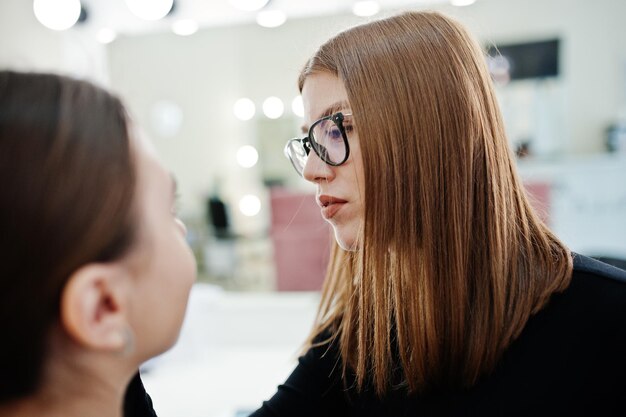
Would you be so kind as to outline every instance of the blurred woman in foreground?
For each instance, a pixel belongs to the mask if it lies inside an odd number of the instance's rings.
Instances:
[[[195,261],[185,241],[185,227],[177,218],[174,209],[175,186],[172,177],[159,163],[148,143],[135,134],[123,106],[116,97],[88,83],[48,74],[30,74],[0,71],[0,177],[4,179],[0,201],[0,329],[3,335],[0,345],[0,416],[93,416],[154,415],[138,376],[131,386],[124,414],[123,405],[126,388],[142,362],[168,349],[177,340],[191,286],[195,279]]]

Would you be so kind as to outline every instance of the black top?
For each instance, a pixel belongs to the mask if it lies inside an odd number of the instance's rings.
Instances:
[[[370,390],[357,395],[353,390],[345,390],[340,378],[341,374],[336,346],[314,348],[298,360],[299,364],[284,384],[279,386],[277,393],[250,417],[360,416],[394,417],[399,416],[526,416],[626,416],[626,272],[586,257],[575,255],[573,277],[570,285],[564,292],[553,295],[547,306],[529,320],[520,336],[507,350],[494,371],[468,390],[449,392],[434,392],[428,395],[409,396],[403,391],[393,391],[380,400]]]
[[[137,373],[130,382],[125,395],[123,413],[124,417],[157,417],[153,407],[152,401],[150,397],[146,392],[140,377],[140,373]]]
[[[435,392],[425,396],[409,396],[403,391],[393,391],[380,400],[369,390],[360,394],[344,389],[336,345],[313,348],[299,360],[299,364],[284,384],[279,386],[277,393],[250,417],[313,417],[356,416],[363,417],[430,416],[523,417],[533,416],[626,416],[626,272],[589,258],[575,254],[573,278],[570,285],[564,292],[553,295],[547,306],[529,320],[520,336],[505,353],[494,371],[483,378],[472,388],[461,392]],[[140,383],[129,389],[126,410],[134,410],[138,414],[126,413],[126,417],[150,415],[145,413],[153,409]]]

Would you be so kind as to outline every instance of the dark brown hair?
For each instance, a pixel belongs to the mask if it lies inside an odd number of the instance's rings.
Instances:
[[[0,71],[0,209],[0,329],[3,335],[0,345],[0,402],[34,393],[37,388],[46,354],[46,342],[53,323],[58,320],[60,295],[68,278],[76,269],[89,262],[105,262],[118,258],[131,247],[134,235],[131,216],[135,186],[134,165],[130,146],[127,115],[121,102],[109,93],[89,83],[49,74],[36,74]]]
[[[371,384],[379,395],[387,391],[394,382],[405,384],[412,393],[439,385],[469,386],[475,383],[479,376],[493,369],[503,352],[520,333],[531,315],[543,307],[552,294],[569,286],[573,261],[568,249],[544,225],[529,204],[512,157],[482,49],[463,26],[442,14],[430,12],[411,12],[361,25],[343,32],[323,44],[306,65],[299,78],[300,90],[309,75],[324,71],[337,76],[344,83],[359,136],[365,176],[364,218],[358,251],[351,253],[334,247],[317,319],[310,341],[327,334],[337,340],[345,368],[355,373],[359,389]]]

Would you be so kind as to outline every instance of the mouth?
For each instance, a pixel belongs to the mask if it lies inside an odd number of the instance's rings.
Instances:
[[[318,204],[321,208],[321,214],[324,219],[329,220],[336,215],[336,213],[349,201],[332,196],[324,195],[320,195],[317,199]]]

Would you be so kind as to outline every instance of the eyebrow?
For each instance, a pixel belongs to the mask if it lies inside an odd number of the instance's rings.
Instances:
[[[347,100],[342,100],[332,104],[325,109],[315,120],[318,120],[324,117],[329,116],[343,109],[350,107]],[[301,129],[304,134],[308,133],[308,126],[302,124]]]

